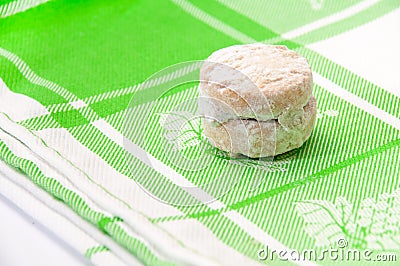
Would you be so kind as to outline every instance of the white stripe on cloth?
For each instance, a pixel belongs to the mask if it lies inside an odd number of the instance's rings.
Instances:
[[[391,115],[388,113],[357,96],[344,89],[327,79],[317,73],[314,72],[313,75],[314,82],[319,85],[326,90],[344,100],[348,102],[362,110],[381,120],[399,130],[400,130],[400,119]]]
[[[132,208],[142,213],[150,218],[157,218],[165,216],[171,216],[182,215],[183,213],[172,206],[166,205],[149,196],[132,180],[123,175],[110,166],[107,162],[78,141],[73,136],[68,130],[61,128],[49,128],[37,132],[38,135],[50,146],[61,153],[64,157],[70,161],[93,179],[93,181],[107,189],[110,192],[128,204]],[[100,120],[93,123],[100,124],[104,120]],[[122,139],[122,135],[118,136]]]
[[[325,57],[330,59],[339,65],[350,70],[358,75],[379,86],[383,89],[400,98],[400,75],[398,75],[400,67],[400,54],[399,50],[400,44],[400,1],[399,8],[393,10],[376,19],[371,23],[367,23],[353,29],[306,46],[309,49],[315,51]]]
[[[178,220],[164,221],[159,225],[170,232],[181,241],[189,246],[201,246],[203,250],[207,250],[208,255],[215,258],[218,258],[223,262],[220,264],[232,266],[233,265],[257,266],[265,265],[265,261],[258,261],[249,259],[246,255],[239,253],[231,247],[228,246],[216,238],[213,232],[205,226],[198,226],[199,222],[195,219],[182,219]],[[257,251],[254,247],[254,254],[257,254]]]
[[[365,0],[360,2],[341,11],[333,14],[329,16],[318,20],[300,27],[296,29],[292,30],[281,35],[282,39],[293,39],[300,36],[328,25],[332,24],[350,17],[376,4],[382,0]]]
[[[45,107],[35,100],[25,95],[12,92],[6,85],[0,77],[0,111],[8,114],[13,120],[18,122],[29,119],[35,117],[46,115],[50,114]],[[18,112],[13,111],[17,105],[18,107]]]
[[[33,84],[44,87],[66,99],[69,103],[70,102],[76,101],[80,99],[64,88],[59,85],[55,83],[45,79],[39,76],[34,72],[31,69],[28,64],[16,55],[0,47],[0,55],[3,56],[16,66],[21,73],[27,80]]]
[[[199,68],[199,62],[194,62],[193,64],[189,64],[184,67],[172,72],[162,76],[155,78],[151,78],[143,82],[126,88],[118,89],[106,92],[96,95],[88,97],[84,99],[69,103],[64,103],[54,104],[47,107],[50,112],[59,112],[82,108],[87,105],[103,101],[109,99],[115,98],[127,95],[132,94],[138,91],[154,87],[184,76],[194,71]]]
[[[9,128],[3,126],[4,124],[0,122],[0,139],[17,157],[28,160],[34,163],[41,171],[45,176],[51,177],[55,180],[59,182],[62,186],[69,190],[74,191],[79,197],[83,199],[92,210],[100,212],[108,216],[112,216],[112,213],[106,212],[94,202],[84,193],[75,185],[68,179],[64,177],[64,176],[47,165],[45,161],[39,158],[30,150],[19,141],[21,140],[15,138],[7,132]],[[4,119],[4,115],[0,112],[0,121]]]
[[[27,10],[48,2],[50,1],[48,0],[16,0],[11,2],[10,2],[0,6],[0,18],[4,18],[7,17],[23,12]]]
[[[243,43],[252,43],[256,42],[256,40],[237,30],[221,21],[220,21],[202,10],[198,8],[189,2],[184,0],[170,0],[179,6],[184,10],[191,15],[196,18],[224,33]]]

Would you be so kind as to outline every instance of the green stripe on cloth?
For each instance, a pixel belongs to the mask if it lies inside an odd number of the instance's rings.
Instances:
[[[3,18],[7,17],[12,16],[19,13],[24,12],[32,8],[36,7],[49,1],[50,0],[3,0],[0,4],[0,18]]]
[[[98,253],[105,252],[109,251],[109,248],[105,246],[94,246],[96,247],[89,248],[85,253],[85,257],[89,259],[94,255]]]

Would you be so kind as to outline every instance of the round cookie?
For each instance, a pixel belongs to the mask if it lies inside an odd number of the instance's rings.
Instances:
[[[242,154],[254,158],[277,155],[299,147],[308,139],[315,124],[317,110],[315,98],[312,93],[312,72],[306,59],[284,46],[276,46],[261,44],[235,45],[215,52],[206,60],[200,70],[199,101],[199,112],[204,118],[203,123],[204,133],[213,145],[232,154]]]
[[[262,121],[239,119],[232,120],[222,123],[216,123],[212,120],[204,119],[203,122],[204,133],[215,147],[233,154],[243,154],[252,158],[266,157],[284,153],[290,150],[300,147],[310,136],[316,120],[316,101],[313,95],[308,104],[304,107],[303,116],[298,124],[289,129],[284,128],[277,120]]]
[[[199,90],[201,96],[225,103],[229,107],[224,115],[228,120],[235,116],[242,118],[256,118],[260,121],[265,121],[283,116],[295,109],[299,110],[307,104],[312,94],[312,73],[307,60],[285,46],[275,46],[256,43],[258,44],[235,45],[216,51],[207,59],[200,71],[200,81]],[[239,75],[227,73],[221,73],[221,64],[243,73]],[[260,95],[264,95],[265,99],[260,100]],[[253,86],[243,77],[247,77]],[[203,115],[208,115],[206,109]],[[222,119],[224,114],[220,113]]]

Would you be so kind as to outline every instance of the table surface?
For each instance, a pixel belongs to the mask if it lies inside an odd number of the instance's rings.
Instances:
[[[0,228],[2,228],[0,240],[0,265],[5,266],[30,266],[34,265],[49,266],[75,266],[92,265],[78,254],[70,247],[33,219],[25,214],[13,204],[0,195]],[[20,256],[20,250],[23,250],[24,256]]]

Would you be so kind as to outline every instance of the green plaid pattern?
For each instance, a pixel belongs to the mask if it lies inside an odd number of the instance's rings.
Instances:
[[[226,258],[231,255],[249,263],[283,263],[276,258],[273,262],[260,260],[258,252],[267,245],[277,249],[318,250],[337,243],[337,239],[344,238],[352,248],[397,252],[400,248],[399,172],[400,118],[400,98],[389,91],[311,49],[309,45],[335,36],[376,20],[400,7],[398,0],[300,1],[239,1],[215,0],[117,1],[113,3],[98,1],[15,1],[1,1],[0,17],[0,96],[20,100],[15,106],[0,105],[0,159],[23,173],[29,180],[63,203],[99,230],[108,235],[145,265],[228,264]],[[224,170],[226,174],[241,173],[234,187],[220,198],[213,190],[203,192],[218,199],[218,205],[167,206],[163,203],[143,203],[154,199],[148,194],[133,195],[129,190],[138,185],[155,195],[160,195],[167,200],[185,198],[198,200],[175,183],[166,173],[150,167],[134,155],[127,155],[121,139],[125,131],[126,111],[133,97],[140,99],[132,111],[145,117],[150,114],[140,113],[153,103],[156,86],[178,80],[194,73],[194,68],[187,67],[161,77],[152,84],[143,82],[157,71],[177,63],[204,59],[215,50],[231,45],[252,42],[286,45],[308,59],[314,72],[315,82],[314,90],[319,110],[316,127],[310,139],[299,150],[277,157],[267,169],[244,164],[231,164],[218,158],[202,173],[185,171],[176,167],[165,152],[162,123],[155,116],[145,120],[150,146],[138,145],[168,169],[172,169],[196,187],[211,182]],[[171,111],[173,104],[196,98],[198,89],[192,84],[184,84],[162,98],[159,113]],[[205,248],[206,239],[194,244],[202,229],[209,233],[210,243],[223,246],[220,257]],[[43,172],[44,167],[34,162],[39,157],[47,161],[48,167],[56,167],[71,185],[67,186],[60,179]],[[96,254],[114,250],[100,242],[98,246],[88,246],[84,255],[95,263]],[[329,260],[314,262],[310,259],[296,264],[331,264]],[[254,190],[253,177],[261,177],[261,182]],[[153,205],[161,210],[158,214],[151,211]],[[83,151],[91,156],[77,159]],[[32,103],[33,108],[19,106]],[[161,233],[159,240],[152,231]]]

